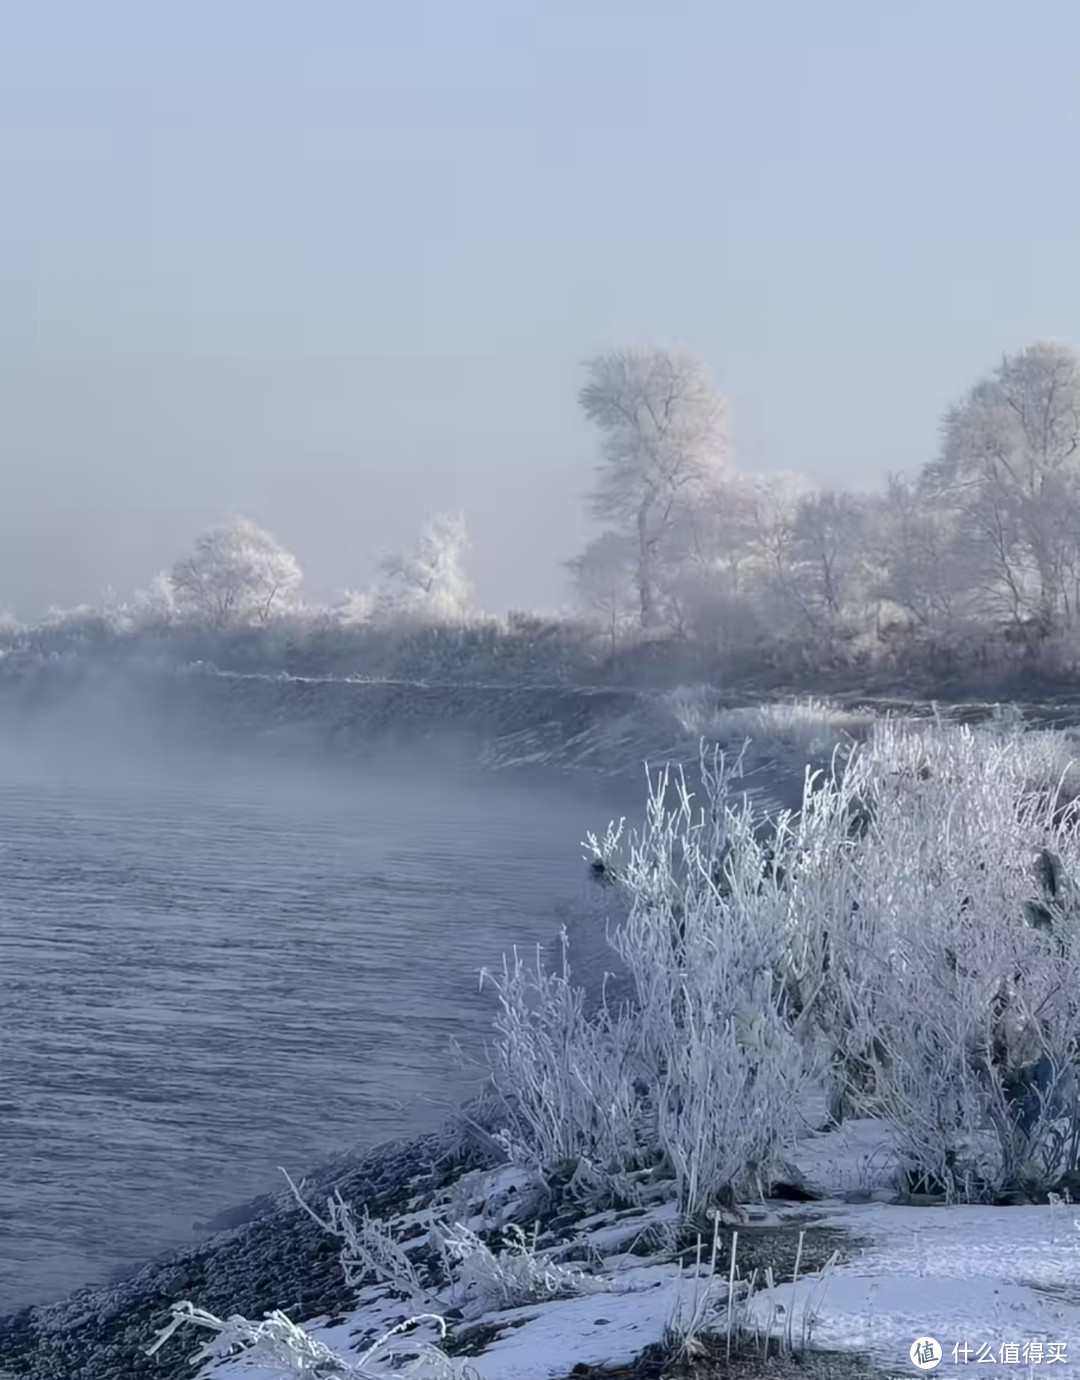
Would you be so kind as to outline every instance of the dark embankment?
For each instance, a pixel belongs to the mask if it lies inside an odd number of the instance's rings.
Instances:
[[[693,762],[702,738],[736,750],[746,731],[736,712],[797,701],[798,697],[703,686],[693,691],[556,684],[371,679],[228,672],[200,664],[178,668],[127,664],[108,666],[89,658],[60,659],[31,665],[0,662],[0,729],[40,728],[75,744],[114,736],[156,749],[205,745],[216,751],[253,749],[299,755],[308,760],[351,761],[374,755],[414,756],[435,764],[568,770],[640,779],[643,763]],[[835,712],[837,733],[850,731],[854,716],[867,723],[881,714],[922,717],[937,713],[954,721],[977,723],[998,712],[988,700],[925,699],[848,692],[834,694],[814,707],[826,738]],[[1032,726],[1065,727],[1080,723],[1080,697],[1074,693],[1012,703],[1011,712]],[[790,764],[782,723],[775,745],[753,734],[757,764],[776,754]],[[765,738],[777,727],[767,723]]]
[[[317,756],[350,757],[375,752],[453,756],[481,766],[552,766],[599,772],[638,771],[643,760],[658,761],[683,753],[686,739],[665,693],[555,686],[468,685],[232,674],[194,668],[178,671],[107,671],[69,662],[0,677],[0,716],[10,722],[64,727],[69,735],[115,733],[161,744],[197,741],[222,747],[258,747]]]

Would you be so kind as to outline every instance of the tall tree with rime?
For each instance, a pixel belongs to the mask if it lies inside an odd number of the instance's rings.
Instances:
[[[655,628],[661,621],[660,584],[666,544],[729,470],[725,404],[702,362],[680,351],[657,349],[624,349],[597,356],[586,363],[586,381],[578,397],[585,415],[602,433],[601,455],[590,503],[594,516],[634,542],[634,580],[641,628]]]

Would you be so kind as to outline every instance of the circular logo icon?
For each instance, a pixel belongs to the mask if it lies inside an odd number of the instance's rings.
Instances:
[[[941,1345],[934,1337],[919,1337],[912,1343],[909,1353],[912,1364],[920,1371],[929,1371],[934,1369],[941,1363],[943,1356]]]

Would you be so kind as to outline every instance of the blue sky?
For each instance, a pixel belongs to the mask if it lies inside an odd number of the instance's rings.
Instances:
[[[203,528],[240,510],[274,530],[300,555],[315,594],[364,584],[380,551],[409,541],[430,511],[461,506],[473,526],[472,565],[486,606],[557,605],[565,595],[560,563],[590,537],[584,506],[596,445],[574,402],[583,357],[615,345],[678,344],[706,358],[731,402],[737,454],[747,470],[793,469],[862,489],[933,454],[942,409],[1006,351],[1043,337],[1080,345],[1080,277],[1073,271],[1080,221],[1079,8],[1066,0],[818,0],[456,0],[158,0],[0,0],[0,170],[4,190],[0,232],[0,602],[22,614],[144,584]]]

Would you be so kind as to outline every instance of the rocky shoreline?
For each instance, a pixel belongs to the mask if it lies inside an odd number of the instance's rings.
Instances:
[[[175,1337],[151,1358],[145,1351],[168,1318],[170,1306],[186,1298],[225,1317],[237,1312],[255,1319],[279,1307],[298,1323],[349,1310],[353,1299],[343,1280],[338,1244],[299,1210],[286,1186],[281,1194],[259,1198],[247,1206],[251,1219],[154,1261],[112,1285],[82,1289],[64,1300],[25,1309],[0,1319],[0,1376],[21,1380],[131,1380],[143,1376],[161,1380],[192,1380],[192,1337]],[[484,1148],[457,1140],[449,1130],[408,1141],[391,1142],[326,1163],[303,1181],[307,1200],[318,1204],[337,1189],[350,1202],[367,1206],[373,1216],[391,1216],[420,1183],[436,1190],[470,1169],[491,1163]]]

